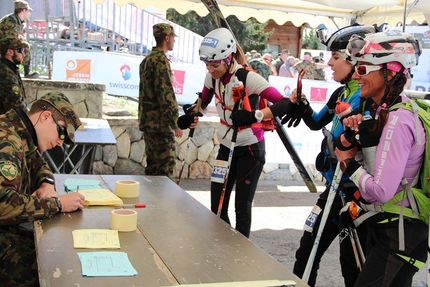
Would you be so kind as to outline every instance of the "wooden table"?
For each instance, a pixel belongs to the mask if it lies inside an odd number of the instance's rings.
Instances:
[[[135,209],[139,215],[136,232],[119,232],[121,251],[127,253],[133,266],[139,272],[135,277],[83,277],[77,252],[95,251],[86,249],[73,249],[72,231],[76,229],[110,229],[110,213],[113,207],[99,206],[87,207],[83,210],[72,213],[60,213],[53,218],[35,222],[35,238],[39,270],[40,286],[101,286],[105,287],[112,286],[168,286],[194,284],[200,284],[212,286],[282,286],[259,283],[268,280],[295,281],[296,286],[308,286],[290,271],[239,233],[166,177],[149,176],[115,175],[73,175],[55,174],[57,189],[60,193],[64,190],[63,183],[66,178],[99,179],[103,188],[107,188],[114,191],[116,180],[135,180],[140,182],[140,194],[138,198],[123,199],[124,203],[147,203],[147,208]],[[260,281],[244,285],[230,283],[242,281]]]

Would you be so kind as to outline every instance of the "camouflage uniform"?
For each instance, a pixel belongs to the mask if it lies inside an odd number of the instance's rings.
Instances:
[[[309,79],[313,80],[314,78],[314,70],[318,69],[315,63],[310,61],[302,60],[294,65],[293,68],[294,69],[299,72],[303,69],[305,70],[305,74],[303,77],[303,79]]]
[[[37,219],[51,218],[55,214],[59,212],[59,208],[56,198],[50,197],[38,197],[30,195],[45,181],[53,182],[53,175],[49,167],[37,149],[37,136],[32,124],[26,113],[22,109],[10,110],[5,114],[0,116],[0,175],[0,278],[2,286],[38,286],[38,275],[33,235],[32,231],[24,228],[19,224],[33,221]],[[56,108],[65,118],[68,134],[70,134],[69,129],[73,126],[74,130],[80,125],[80,121],[74,113],[72,104],[60,100],[60,94],[48,94],[40,99],[48,103],[54,103]]]
[[[272,75],[272,71],[270,67],[264,60],[260,59],[253,59],[249,61],[249,66],[255,71],[268,81],[269,81],[269,76]]]
[[[0,19],[0,39],[10,36],[11,37],[16,37],[20,36],[25,37],[24,21],[22,21],[16,13],[12,13],[6,15]],[[26,41],[25,52],[25,56],[23,60],[22,65],[26,66],[30,65],[31,58],[30,53],[30,46]],[[20,0],[14,2],[14,8],[23,8],[27,9],[32,10],[26,1],[18,1]]]
[[[24,101],[26,97],[25,95],[25,91],[19,72],[18,67],[13,63],[7,59],[3,58],[0,58],[0,114],[3,114],[10,109],[19,109],[17,108],[25,109],[26,106]],[[23,48],[25,42],[18,39],[14,37],[7,37],[0,39],[0,53],[2,53],[7,49],[16,49]]]
[[[151,53],[143,59],[140,65],[139,108],[139,129],[144,132],[147,165],[145,171],[145,175],[165,175],[172,179],[175,165],[175,146],[174,131],[177,127],[178,111],[178,106],[172,84],[172,73],[169,60],[161,47],[153,47]],[[158,37],[160,34],[171,35],[175,35],[172,26],[163,23],[154,25],[154,36]]]
[[[326,80],[325,77],[325,73],[324,69],[320,68],[317,67],[314,71],[314,80],[321,80],[325,81]]]

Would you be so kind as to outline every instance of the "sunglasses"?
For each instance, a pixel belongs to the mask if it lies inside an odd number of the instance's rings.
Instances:
[[[67,131],[65,126],[59,124],[55,118],[53,117],[52,117],[57,127],[57,131],[60,139],[64,141],[67,137]]]
[[[13,49],[16,50],[18,53],[23,54],[24,54],[25,50],[25,48],[21,48],[17,49]]]
[[[365,76],[369,74],[371,72],[380,70],[383,67],[372,65],[359,65],[355,67],[355,70],[359,76]]]
[[[297,82],[297,99],[300,100],[301,100],[302,92],[302,79],[304,76],[306,72],[303,68],[299,73],[298,75]]]

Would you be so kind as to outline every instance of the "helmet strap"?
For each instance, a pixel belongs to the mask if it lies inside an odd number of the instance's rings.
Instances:
[[[353,73],[354,75],[355,69],[355,65],[353,65],[351,70],[340,82],[341,84],[345,84],[351,80]]]
[[[231,60],[227,65],[226,63],[227,68],[225,74],[221,77],[223,77],[229,73],[232,66],[234,62],[234,53],[232,53],[231,56]]]
[[[396,75],[390,80],[392,81],[388,81],[388,72],[387,65],[385,62],[383,65],[383,70],[384,80],[386,85],[384,95],[381,100],[381,101],[380,105],[386,102],[388,94],[390,93],[390,89],[393,85],[393,84],[397,82],[397,81],[400,77],[400,75],[404,72],[405,68],[402,66],[401,70],[398,72],[396,72]],[[394,102],[394,101],[388,104],[390,105],[387,106],[391,106]]]

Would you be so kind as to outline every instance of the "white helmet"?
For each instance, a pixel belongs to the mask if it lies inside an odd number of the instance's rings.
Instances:
[[[231,54],[236,52],[236,42],[233,36],[229,30],[225,28],[217,28],[206,35],[203,40],[200,46],[199,53],[200,59],[205,62],[212,61],[220,61],[228,58]]]
[[[418,65],[418,60],[421,53],[421,48],[419,42],[414,37],[409,34],[397,31],[391,31],[389,32],[382,32],[371,34],[367,34],[365,38],[359,37],[355,37],[351,38],[347,47],[347,54],[351,56],[353,60],[368,62],[375,65],[393,62],[398,62],[406,69]]]

